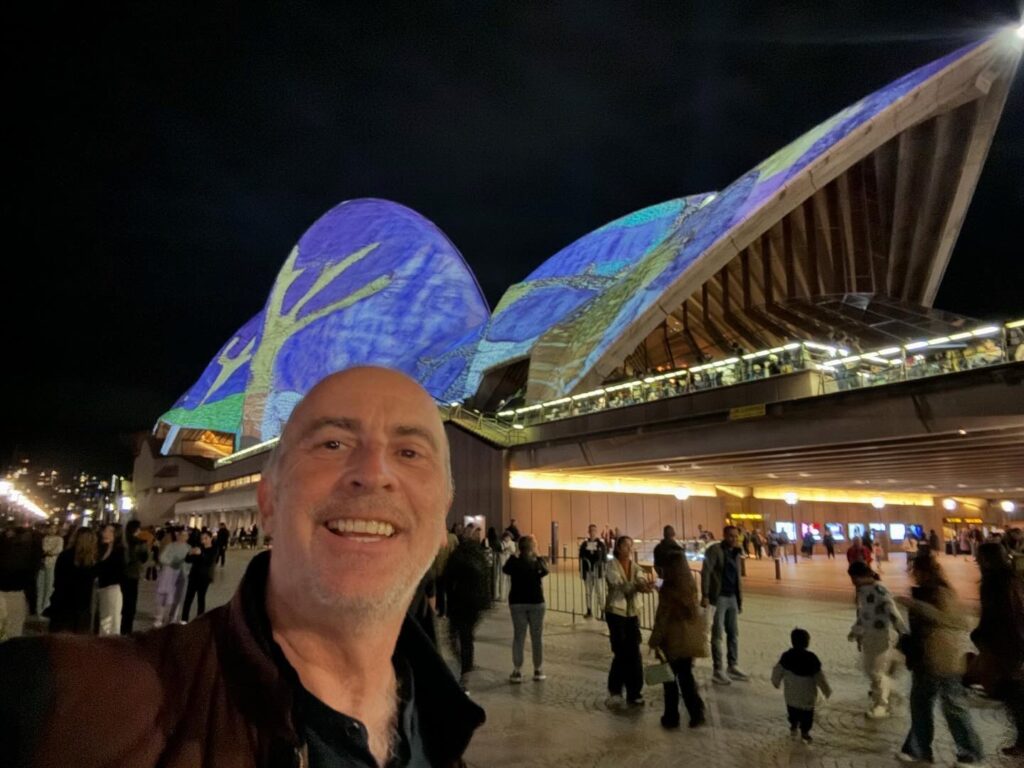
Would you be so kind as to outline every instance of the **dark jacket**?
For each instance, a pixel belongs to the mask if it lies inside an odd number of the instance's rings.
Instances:
[[[490,607],[491,568],[485,551],[478,542],[471,540],[463,540],[449,556],[445,569],[444,577],[447,587],[447,612],[450,618],[457,620],[461,618],[470,619],[477,617],[480,613]]]
[[[705,551],[705,558],[702,565],[701,576],[702,595],[714,606],[721,593],[724,575],[726,552],[722,542],[718,542],[709,546]],[[742,611],[742,578],[737,578],[736,595],[738,608]],[[736,568],[740,567],[737,559]]]
[[[681,545],[676,541],[672,539],[664,539],[654,547],[653,556],[654,570],[659,577],[664,576],[664,569],[671,557],[684,555],[684,551]]]
[[[91,626],[92,613],[93,591],[96,578],[95,566],[85,567],[76,566],[74,561],[75,553],[74,549],[66,549],[57,557],[54,574],[54,590],[46,613],[50,616],[49,632],[66,632],[89,633],[93,630]]]
[[[545,602],[542,584],[542,579],[548,575],[549,570],[542,558],[534,557],[531,561],[520,555],[510,557],[503,567],[503,572],[510,576],[510,588],[508,598],[508,604],[540,604]]]
[[[219,551],[212,545],[208,548],[204,548],[200,545],[200,554],[188,554],[185,559],[191,566],[188,577],[189,582],[195,584],[210,583],[213,578],[213,573]]]
[[[147,541],[137,536],[133,536],[127,540],[125,555],[124,580],[138,580],[141,578],[143,569],[149,559],[150,553],[150,548]]]
[[[125,565],[125,549],[118,543],[114,543],[113,549],[107,557],[97,561],[96,568],[97,584],[101,588],[120,584],[124,577]],[[105,551],[101,544],[101,553]]]
[[[233,600],[186,625],[175,625],[129,637],[55,636],[17,639],[0,644],[0,737],[6,767],[51,766],[146,768],[308,766],[306,750],[291,712],[298,682],[293,669],[279,665],[265,609],[265,592],[270,552],[254,557]],[[439,655],[412,620],[405,620],[395,652],[411,666],[415,682],[417,711],[424,748],[433,766],[458,767],[474,729],[484,721],[484,712],[462,692]]]

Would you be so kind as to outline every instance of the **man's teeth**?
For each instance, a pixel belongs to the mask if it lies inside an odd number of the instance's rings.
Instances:
[[[326,525],[331,530],[340,533],[362,534],[376,536],[389,537],[394,534],[394,527],[389,522],[365,519],[340,519],[328,521]]]

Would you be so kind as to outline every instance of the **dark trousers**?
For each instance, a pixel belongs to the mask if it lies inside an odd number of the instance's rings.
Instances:
[[[188,581],[182,612],[182,621],[188,621],[193,598],[197,598],[198,605],[197,610],[197,616],[201,615],[205,613],[206,605],[206,595],[210,582],[208,581]]]
[[[814,717],[814,709],[804,709],[787,706],[788,719],[791,729],[799,728],[802,735],[808,735],[813,725]]]
[[[123,635],[128,635],[132,633],[137,608],[139,583],[138,579],[125,578],[121,583],[122,599],[123,601],[122,606],[120,632]]]
[[[679,719],[678,705],[679,695],[681,691],[684,704],[692,722],[698,720],[703,716],[704,704],[698,692],[696,683],[693,673],[693,658],[680,658],[669,662],[677,680],[663,684],[665,710],[663,720],[668,723],[678,723]]]
[[[834,545],[832,546],[826,546],[827,558],[835,559],[835,549]]]
[[[625,617],[606,612],[613,658],[608,677],[608,690],[611,695],[621,695],[625,685],[627,699],[632,700],[640,696],[643,685],[643,674],[640,650],[641,635],[638,617]]]
[[[461,673],[465,675],[473,669],[474,657],[474,632],[479,619],[479,615],[465,616],[454,616],[449,612],[448,618],[449,626],[449,638],[450,646],[455,657],[460,660]]]
[[[225,566],[226,562],[226,546],[220,546],[218,549],[217,561],[221,566]]]

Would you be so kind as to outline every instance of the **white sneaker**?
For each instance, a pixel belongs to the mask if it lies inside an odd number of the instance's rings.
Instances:
[[[547,679],[547,676],[540,670],[535,670],[533,677],[533,681],[543,681]]]
[[[883,719],[888,718],[890,714],[888,708],[883,705],[876,705],[865,714],[870,719]]]
[[[523,682],[523,678],[522,674],[520,670],[514,670],[511,674],[509,678],[509,682],[513,684],[520,684]]]
[[[731,685],[732,680],[730,678],[726,673],[719,669],[714,671],[712,678],[713,683],[720,685]]]
[[[735,666],[729,667],[727,672],[729,677],[734,680],[741,681],[748,681],[750,676]]]

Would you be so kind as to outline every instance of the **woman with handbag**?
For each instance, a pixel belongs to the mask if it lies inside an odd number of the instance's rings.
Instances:
[[[625,686],[627,702],[632,705],[643,705],[643,673],[640,649],[641,636],[636,594],[652,592],[653,586],[637,563],[633,561],[633,540],[628,536],[619,536],[615,542],[612,559],[606,570],[607,594],[605,612],[613,658],[608,677],[609,703],[614,704],[620,701]]]
[[[982,543],[977,549],[977,560],[981,573],[980,597],[981,601],[981,617],[978,626],[971,635],[971,639],[981,652],[972,661],[967,680],[981,683],[990,695],[1004,702],[1016,730],[1016,739],[1014,744],[1001,750],[1008,756],[1024,757],[1024,582],[1014,572],[1006,551],[1000,543]]]
[[[693,658],[708,657],[707,636],[698,598],[696,583],[684,556],[677,554],[669,559],[664,568],[664,580],[660,590],[659,603],[649,644],[671,667],[674,678],[663,683],[665,710],[660,722],[664,728],[677,728],[680,722],[678,703],[680,690],[689,715],[689,726],[693,728],[705,724],[704,703],[699,694],[693,672]]]

